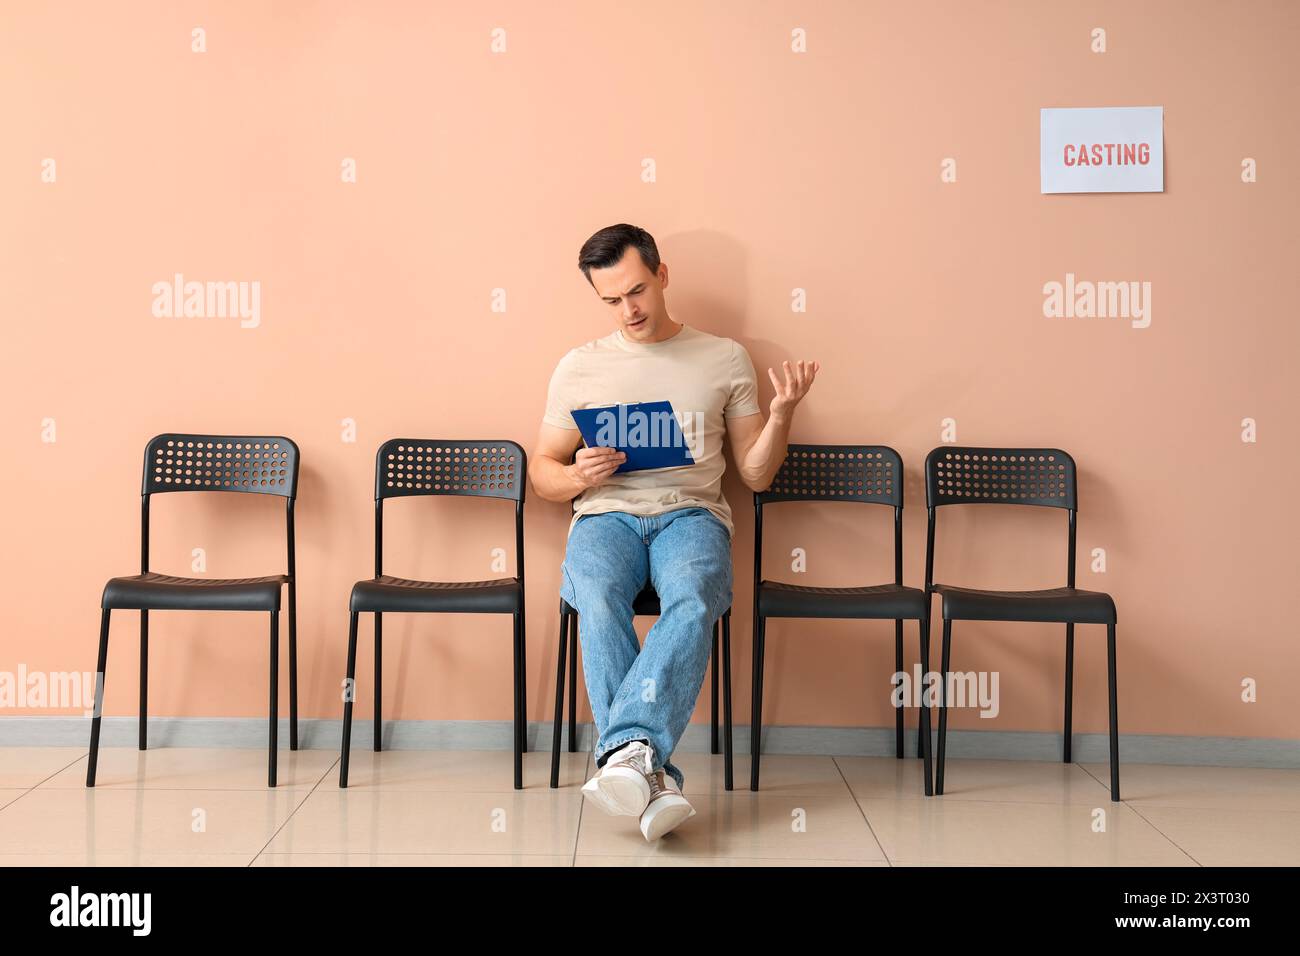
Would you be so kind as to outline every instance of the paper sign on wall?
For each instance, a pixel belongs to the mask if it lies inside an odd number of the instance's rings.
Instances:
[[[1163,192],[1163,107],[1042,109],[1040,145],[1041,193],[1138,192]]]

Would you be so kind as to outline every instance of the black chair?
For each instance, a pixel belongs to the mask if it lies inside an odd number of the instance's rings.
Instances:
[[[294,507],[299,467],[299,452],[295,443],[286,437],[162,434],[152,439],[146,447],[142,488],[141,574],[110,579],[103,592],[95,704],[93,714],[86,785],[94,788],[101,726],[111,610],[120,609],[140,610],[140,663],[139,750],[147,749],[148,631],[150,610],[206,610],[261,611],[270,613],[270,702],[268,786],[276,787],[277,751],[279,616],[282,584],[288,586],[290,694],[290,749],[297,750],[297,677]],[[191,579],[149,571],[150,498],[154,493],[216,491],[274,495],[286,499],[287,574],[238,579]]]
[[[514,689],[514,789],[522,789],[522,753],[526,750],[525,627],[523,510],[525,497],[526,454],[518,444],[507,440],[393,439],[384,443],[377,453],[375,497],[375,578],[357,582],[351,591],[347,673],[341,753],[340,788],[347,788],[355,677],[358,618],[364,611],[374,613],[375,657],[374,752],[381,752],[382,710],[382,613],[508,613],[513,615]],[[399,578],[383,574],[383,504],[387,498],[440,495],[500,498],[514,501],[517,576],[484,581],[432,582]]]
[[[903,464],[896,450],[881,446],[791,444],[782,465],[767,491],[755,493],[754,631],[751,745],[751,791],[759,790],[765,638],[765,623],[768,618],[821,618],[895,621],[895,673],[903,673],[903,620],[917,620],[923,671],[928,671],[929,651],[928,603],[924,591],[902,585]],[[894,507],[894,583],[863,587],[812,587],[762,579],[762,523],[764,505],[794,501],[832,501],[878,503]],[[929,708],[921,701],[918,744],[924,763],[925,795],[932,795]],[[896,708],[896,757],[904,758],[904,708]]]
[[[942,446],[930,451],[926,463],[928,521],[926,571],[926,591],[942,595],[943,628],[936,792],[942,795],[944,783],[947,694],[952,624],[953,620],[1066,623],[1066,647],[1063,762],[1071,762],[1074,630],[1075,624],[1103,624],[1107,626],[1111,800],[1120,801],[1118,747],[1115,606],[1109,594],[1075,589],[1077,489],[1075,461],[1063,450],[1046,448],[997,448]],[[1035,591],[1004,591],[982,590],[933,583],[934,546],[937,508],[944,505],[983,503],[1045,506],[1068,510],[1067,587]]]
[[[558,788],[562,722],[564,717],[566,644],[568,649],[569,675],[569,719],[568,752],[576,752],[577,729],[576,714],[577,709],[578,611],[561,597],[560,602],[560,638],[558,652],[550,788]],[[730,656],[730,629],[731,607],[714,624],[710,669],[711,673],[711,754],[719,754],[718,711],[718,665],[719,633],[721,629],[724,713],[724,789],[733,790],[732,692]],[[661,610],[659,597],[650,583],[633,599],[633,616],[659,616]]]

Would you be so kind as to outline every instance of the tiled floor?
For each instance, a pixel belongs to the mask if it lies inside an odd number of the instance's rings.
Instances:
[[[1110,803],[1106,766],[950,759],[944,797],[924,798],[919,759],[765,755],[761,792],[748,791],[748,757],[736,756],[736,791],[723,790],[722,758],[699,753],[678,756],[697,815],[657,845],[646,844],[631,818],[609,817],[585,802],[578,790],[590,770],[589,754],[564,754],[560,790],[548,789],[549,753],[529,753],[525,761],[525,790],[514,791],[508,752],[354,750],[349,790],[337,787],[337,754],[321,750],[280,753],[280,788],[266,789],[264,750],[102,749],[96,789],[85,789],[86,754],[83,748],[0,748],[0,865],[517,865],[550,866],[633,865],[1148,865],[1300,865],[1300,771],[1140,765],[1123,767],[1124,804]]]

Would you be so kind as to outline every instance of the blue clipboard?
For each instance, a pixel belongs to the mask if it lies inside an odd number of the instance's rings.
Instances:
[[[570,410],[587,447],[616,447],[627,455],[626,459],[613,474],[695,464],[669,401],[656,401]]]

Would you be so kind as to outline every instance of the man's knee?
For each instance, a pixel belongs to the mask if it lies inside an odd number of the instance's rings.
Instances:
[[[678,615],[700,620],[710,624],[730,606],[732,601],[732,578],[729,566],[723,567],[697,568],[695,574],[662,574],[656,586],[660,599],[661,613]]]
[[[654,570],[654,583],[663,607],[675,606],[685,611],[708,612],[716,617],[731,604],[733,576],[730,551],[705,550],[684,554],[675,560],[660,563]]]
[[[563,581],[560,595],[583,614],[630,614],[632,600],[644,584],[648,571],[648,562],[643,543],[633,534],[619,533],[628,529],[616,520],[595,521],[600,515],[581,519],[570,537],[562,570]]]

